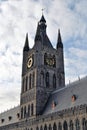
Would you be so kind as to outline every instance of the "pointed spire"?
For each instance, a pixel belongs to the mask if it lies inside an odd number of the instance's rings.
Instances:
[[[41,22],[46,23],[46,21],[43,14],[42,15],[42,16],[40,20],[40,24]]]
[[[57,47],[56,46],[57,50],[59,48],[63,48],[62,39],[61,38],[60,29],[58,29],[58,34]]]
[[[40,31],[44,33],[45,34],[46,34],[46,30],[47,24],[46,26],[46,21],[43,14],[42,15],[42,16],[39,22]]]
[[[27,32],[26,37],[25,43],[23,51],[29,51],[29,43],[28,38],[28,34]]]
[[[36,41],[40,41],[41,43],[41,45],[46,46],[53,48],[51,43],[46,33],[46,27],[47,27],[45,18],[44,17],[42,13],[42,16],[39,22],[38,23],[35,37],[35,46],[36,44],[37,46]]]

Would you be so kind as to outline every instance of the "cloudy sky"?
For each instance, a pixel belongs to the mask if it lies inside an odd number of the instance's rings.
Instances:
[[[26,32],[27,33],[28,32],[29,37],[29,41],[30,47],[32,47],[34,43],[34,38],[36,30],[37,23],[40,19],[42,14],[41,9],[45,7],[44,14],[47,24],[47,33],[54,47],[56,46],[57,38],[58,28],[60,28],[62,37],[62,39],[64,46],[65,67],[66,81],[66,85],[70,79],[71,83],[74,80],[78,80],[78,76],[83,77],[87,76],[87,0],[0,0],[0,112],[11,108],[18,105],[20,103],[19,98],[20,98],[21,80],[22,57],[22,50],[24,45]]]

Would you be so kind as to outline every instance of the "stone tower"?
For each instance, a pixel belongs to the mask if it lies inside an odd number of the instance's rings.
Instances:
[[[38,23],[35,37],[34,42],[35,43],[32,49],[29,48],[28,33],[26,36],[25,44],[23,50],[23,55],[22,74],[22,78],[21,97],[20,106],[21,120],[22,120],[26,118],[30,118],[30,119],[34,117],[34,118],[38,115],[42,114],[45,108],[47,102],[52,91],[54,91],[54,90],[65,86],[65,82],[64,65],[63,50],[63,46],[61,37],[60,30],[58,30],[58,36],[57,45],[56,49],[54,49],[47,35],[46,30],[47,24],[46,26],[46,21],[43,15],[42,16],[39,22]]]

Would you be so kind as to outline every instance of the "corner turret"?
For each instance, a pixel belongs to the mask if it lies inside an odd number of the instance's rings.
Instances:
[[[22,77],[27,71],[26,65],[27,61],[28,53],[30,49],[29,47],[28,34],[27,32],[25,42],[23,50],[23,58],[22,71]]]
[[[62,40],[60,32],[60,28],[58,31],[58,32],[57,46],[56,47],[58,58],[57,56],[58,60],[57,59],[58,63],[57,61],[58,74],[58,78],[59,82],[58,80],[58,85],[60,88],[65,86],[65,78],[64,65],[64,59],[63,46]]]
[[[24,51],[29,51],[29,43],[28,38],[28,34],[27,32],[26,37],[25,44],[23,50]]]
[[[61,38],[60,29],[58,29],[58,37],[56,49],[61,48],[63,48],[62,39]]]

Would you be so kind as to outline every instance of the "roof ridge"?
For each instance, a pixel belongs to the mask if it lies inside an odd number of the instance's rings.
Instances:
[[[69,88],[73,86],[78,83],[83,82],[81,81],[87,80],[87,76],[86,76],[82,78],[77,80],[65,85],[63,88],[57,89],[56,90],[51,93],[53,94],[59,92],[67,88]]]

